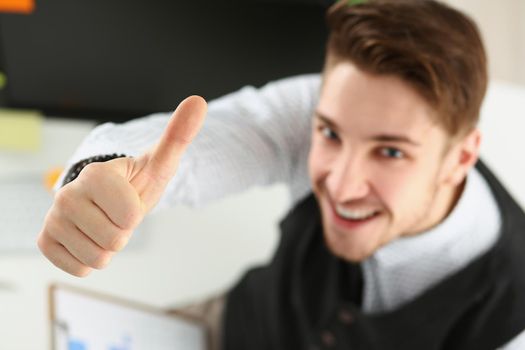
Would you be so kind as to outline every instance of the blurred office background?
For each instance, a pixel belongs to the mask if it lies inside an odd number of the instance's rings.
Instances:
[[[7,75],[7,85],[0,95],[6,105],[21,108],[36,108],[49,115],[121,121],[154,112],[171,110],[184,96],[198,92],[210,100],[247,84],[258,86],[283,76],[318,71],[322,66],[325,31],[324,10],[333,0],[236,0],[189,2],[158,1],[154,5],[140,0],[126,1],[80,1],[55,0],[37,2],[35,11],[28,15],[0,15],[0,67]],[[489,53],[490,71],[492,79],[525,84],[525,6],[525,2],[518,0],[484,1],[464,0],[445,0],[471,15],[480,26]]]
[[[474,18],[478,24],[482,32],[489,55],[490,63],[490,72],[493,79],[506,81],[516,83],[525,84],[525,1],[521,0],[500,0],[496,1],[482,0],[445,0],[451,5],[466,12]]]
[[[150,112],[171,110],[182,96],[201,92],[211,99],[247,84],[259,86],[270,80],[289,75],[319,71],[322,64],[324,34],[323,13],[330,0],[241,0],[209,1],[210,7],[198,9],[206,1],[184,2],[169,0],[148,2],[143,0],[41,0],[32,14],[0,14],[0,66],[7,75],[7,84],[1,93],[4,104],[17,110],[36,109],[43,111],[44,118],[30,114],[29,128],[35,131],[27,150],[0,149],[0,211],[7,213],[11,223],[27,225],[23,237],[15,235],[4,221],[0,224],[0,349],[48,349],[49,331],[46,289],[50,282],[63,282],[161,307],[196,299],[229,288],[247,266],[263,263],[270,257],[278,239],[277,223],[290,207],[284,186],[252,190],[199,209],[177,208],[157,213],[149,217],[136,235],[134,244],[117,256],[106,270],[96,272],[86,279],[70,277],[55,268],[39,254],[33,243],[51,197],[41,185],[42,174],[51,167],[63,165],[82,139],[98,121],[121,121]],[[482,126],[485,131],[484,156],[524,207],[525,193],[522,183],[525,173],[525,163],[514,150],[524,148],[525,112],[525,0],[478,1],[470,0],[447,0],[450,4],[470,14],[479,23],[489,54],[491,79],[490,104],[485,106]],[[248,20],[229,11],[218,10],[221,5],[243,4],[242,13],[252,17]],[[203,11],[209,21],[204,23],[190,16]],[[194,41],[189,35],[197,36],[202,41]]]

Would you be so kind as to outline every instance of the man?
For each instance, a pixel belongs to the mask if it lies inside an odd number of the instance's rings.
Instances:
[[[420,349],[490,349],[523,345],[525,322],[525,276],[520,271],[525,240],[525,214],[478,158],[480,134],[476,127],[487,81],[485,52],[475,24],[460,13],[432,0],[373,1],[353,6],[344,0],[333,6],[327,15],[331,30],[321,88],[312,123],[308,168],[314,195],[304,197],[283,222],[281,243],[270,265],[250,271],[228,295],[222,318],[223,349],[305,349],[309,348]],[[180,158],[202,122],[206,104],[194,96],[180,105],[157,146],[136,159],[124,158],[84,166],[89,160],[74,167],[68,183],[58,192],[39,239],[39,247],[54,264],[79,277],[106,265],[113,254],[124,246],[133,228],[160,198],[176,169]],[[274,138],[290,149],[300,148],[294,155],[299,160],[304,149],[299,141]],[[269,147],[268,152],[284,159],[278,148]]]

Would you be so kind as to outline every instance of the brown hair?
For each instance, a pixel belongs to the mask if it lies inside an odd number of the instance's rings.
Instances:
[[[481,104],[485,94],[487,82],[487,59],[479,31],[475,23],[464,14],[436,1],[430,0],[370,0],[353,6],[350,0],[343,0],[332,6],[327,13],[327,21],[331,31],[327,47],[327,68],[342,60],[348,60],[361,69],[372,74],[397,75],[415,88],[437,112],[437,122],[453,137],[460,137],[474,128],[478,121]]]

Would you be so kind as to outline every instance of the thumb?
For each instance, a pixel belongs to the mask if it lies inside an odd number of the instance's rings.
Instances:
[[[190,96],[181,102],[170,119],[159,141],[153,149],[141,157],[139,163],[144,162],[140,168],[139,172],[134,175],[130,181],[137,191],[147,208],[151,208],[159,199],[168,183],[175,174],[181,157],[188,146],[192,141],[202,126],[207,110],[207,105],[205,100],[199,96]]]
[[[173,114],[161,138],[152,153],[147,168],[160,177],[165,178],[169,181],[175,174],[180,158],[188,146],[192,141],[202,126],[207,110],[207,105],[205,100],[199,96],[190,96],[181,102]]]

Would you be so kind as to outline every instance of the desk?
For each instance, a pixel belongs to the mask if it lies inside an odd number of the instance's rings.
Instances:
[[[70,276],[55,267],[37,252],[20,254],[13,253],[0,256],[0,349],[13,350],[49,350],[47,287],[51,282],[60,282],[107,293],[158,307],[199,299],[211,293],[225,289],[235,281],[246,266],[267,260],[273,251],[277,236],[275,224],[287,206],[287,196],[284,187],[275,187],[268,190],[256,190],[224,200],[200,210],[193,210],[181,207],[160,212],[146,219],[139,246],[127,249],[117,255],[108,268],[102,271],[96,271],[86,278],[82,279]],[[92,127],[92,123],[47,119],[44,125],[42,151],[37,154],[20,157],[4,155],[0,156],[0,171],[14,173],[21,171],[40,171],[50,166],[63,164]],[[231,220],[231,212],[237,212],[237,220]],[[235,249],[230,248],[233,242]]]

